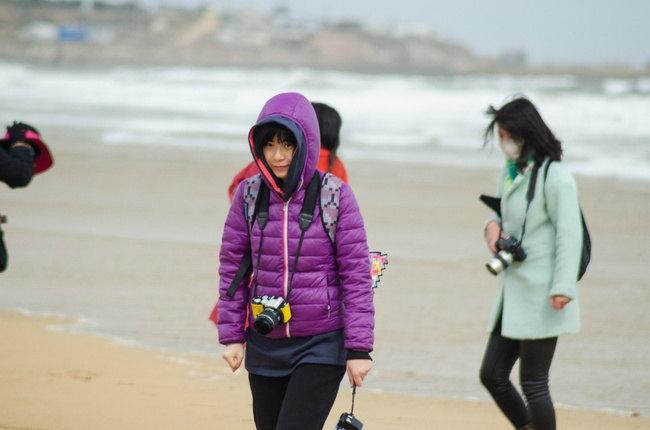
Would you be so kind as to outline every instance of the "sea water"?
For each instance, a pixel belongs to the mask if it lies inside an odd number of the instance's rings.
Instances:
[[[494,163],[481,149],[483,129],[488,121],[484,111],[490,105],[499,106],[516,94],[525,94],[537,104],[544,118],[563,143],[566,161],[575,173],[648,180],[650,173],[650,78],[600,79],[564,75],[542,76],[476,75],[425,76],[373,75],[303,69],[274,70],[235,68],[162,67],[113,67],[78,70],[0,63],[0,122],[5,123],[16,118],[26,118],[43,128],[74,127],[97,135],[105,145],[128,144],[194,147],[218,151],[247,151],[247,134],[263,102],[281,91],[299,91],[311,100],[328,103],[339,111],[343,119],[341,154],[347,158],[390,160],[395,162],[473,166]]]

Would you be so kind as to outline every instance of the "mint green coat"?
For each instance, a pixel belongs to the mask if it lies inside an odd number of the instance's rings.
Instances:
[[[527,214],[526,229],[522,245],[528,257],[522,262],[513,262],[499,277],[499,291],[491,314],[489,330],[493,331],[502,310],[502,336],[514,339],[537,339],[557,336],[566,333],[577,333],[580,328],[579,301],[576,285],[582,246],[582,229],[576,184],[574,179],[563,163],[555,161],[549,167],[547,180],[544,184],[544,165],[539,169],[535,195]],[[504,232],[508,235],[520,238],[526,209],[526,196],[532,171],[532,162],[524,173],[517,176],[509,189],[503,191],[506,168],[500,173],[498,194],[501,198],[501,213]],[[561,310],[555,310],[550,304],[549,298],[554,295],[563,295],[573,299]]]

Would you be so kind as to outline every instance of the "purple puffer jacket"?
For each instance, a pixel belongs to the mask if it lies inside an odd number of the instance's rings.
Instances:
[[[313,221],[306,233],[293,279],[290,300],[292,318],[288,323],[279,325],[267,336],[273,338],[314,335],[344,328],[346,349],[371,352],[373,348],[374,311],[367,243],[363,221],[351,188],[345,184],[341,188],[339,216],[336,231],[336,244],[332,245],[320,220],[320,206],[316,205]],[[302,136],[297,136],[298,145],[304,145],[306,155],[299,185],[285,204],[280,195],[281,191],[254,152],[251,131],[249,139],[253,155],[270,190],[268,222],[265,229],[258,275],[258,295],[270,295],[286,297],[288,283],[301,232],[298,220],[308,183],[315,171],[320,149],[320,136],[317,119],[313,107],[305,97],[297,93],[284,93],[271,98],[262,109],[256,125],[268,121],[269,117],[294,122]],[[225,224],[220,253],[220,282],[217,323],[220,343],[225,344],[245,342],[245,321],[252,294],[247,282],[238,288],[232,299],[226,293],[244,255],[252,250],[252,260],[255,267],[260,237],[260,230],[256,221],[250,233],[244,213],[243,192],[246,180],[237,189]],[[254,323],[250,315],[250,327]]]

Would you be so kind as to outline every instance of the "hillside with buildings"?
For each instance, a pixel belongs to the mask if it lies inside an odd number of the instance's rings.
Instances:
[[[72,65],[121,65],[136,64],[159,65],[220,65],[260,67],[309,67],[379,73],[421,73],[425,74],[491,72],[526,73],[534,70],[527,67],[525,52],[512,52],[493,58],[480,57],[461,45],[447,42],[431,34],[394,34],[388,31],[370,30],[355,22],[305,22],[294,19],[287,8],[280,8],[268,14],[249,9],[227,12],[209,8],[194,10],[163,8],[145,10],[132,3],[117,5],[97,1],[55,2],[40,0],[0,0],[0,60]],[[630,72],[622,70],[608,70],[609,74],[625,74]],[[543,72],[566,72],[558,69]]]

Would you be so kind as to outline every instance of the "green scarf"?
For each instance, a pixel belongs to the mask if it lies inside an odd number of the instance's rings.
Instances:
[[[507,174],[504,180],[504,191],[509,189],[512,185],[515,179],[521,172],[517,163],[517,160],[513,160],[507,159],[506,162],[506,166]],[[528,159],[528,164],[530,164],[535,158],[531,155]]]

